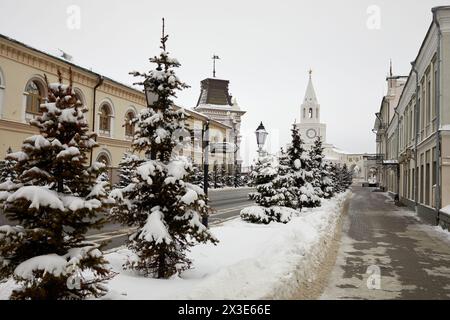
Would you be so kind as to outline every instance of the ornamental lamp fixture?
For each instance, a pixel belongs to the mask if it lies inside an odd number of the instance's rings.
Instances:
[[[147,80],[145,81],[144,82],[144,91],[146,99],[147,105],[149,108],[155,102],[156,102],[158,98],[156,94],[151,89],[151,87]]]
[[[268,134],[268,133],[265,128],[262,122],[261,122],[260,126],[257,129],[255,133],[256,135],[258,147],[258,152],[261,156]]]

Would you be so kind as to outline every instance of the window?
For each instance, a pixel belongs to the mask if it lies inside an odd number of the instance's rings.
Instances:
[[[26,94],[26,113],[35,114],[39,114],[41,113],[40,108],[40,106],[43,101],[44,97],[44,92],[43,85],[40,81],[36,80],[31,80],[27,85],[26,90],[25,88]]]
[[[105,103],[101,106],[100,111],[100,118],[99,127],[100,133],[107,134],[109,135],[111,131],[111,117],[112,117],[111,113],[111,109],[109,105]]]
[[[436,90],[434,90],[433,97],[434,106],[432,106],[431,111],[432,117],[431,115],[432,120],[436,118],[436,109],[438,97],[437,99],[436,94]],[[434,77],[433,82],[434,88],[438,88],[436,87],[440,84],[438,83],[437,68],[434,73]]]
[[[313,117],[313,110],[311,107],[309,110],[309,114],[308,115],[309,119],[312,119]]]
[[[125,136],[129,138],[134,136],[135,126],[134,122],[133,124],[133,119],[135,118],[135,114],[133,111],[129,111],[126,115],[125,120]]]
[[[97,162],[105,164],[108,168],[110,165],[109,157],[107,155],[103,154],[99,155],[99,156],[97,160]]]
[[[86,106],[85,99],[84,95],[80,89],[76,88],[74,89],[75,95],[75,96],[77,99],[82,105],[82,106]]]

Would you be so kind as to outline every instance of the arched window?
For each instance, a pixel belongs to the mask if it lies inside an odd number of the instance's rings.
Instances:
[[[313,110],[311,107],[309,110],[309,115],[308,113],[309,119],[311,119],[313,118]]]
[[[134,136],[135,128],[135,123],[134,125],[133,120],[135,117],[135,113],[132,111],[128,111],[125,117],[125,135],[127,138],[131,138]]]
[[[106,103],[105,103],[101,105],[99,115],[100,115],[99,124],[99,130],[101,134],[103,134],[110,135],[111,131],[111,122],[112,114],[111,107]]]
[[[102,163],[106,165],[106,167],[110,167],[111,166],[109,158],[106,154],[100,154],[97,159],[97,162]]]
[[[36,115],[41,113],[40,109],[40,105],[41,105],[45,97],[45,93],[44,86],[42,82],[36,79],[29,81],[25,89],[26,97],[26,113]]]
[[[86,105],[85,98],[85,97],[83,93],[80,89],[76,88],[74,90],[76,98],[77,98],[79,102],[80,100],[80,103],[84,106]]]

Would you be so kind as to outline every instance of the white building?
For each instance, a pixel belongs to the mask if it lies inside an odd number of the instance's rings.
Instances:
[[[229,81],[215,78],[207,78],[201,82],[201,91],[199,99],[194,110],[209,117],[211,119],[230,127],[231,131],[228,135],[220,136],[210,136],[211,147],[227,145],[232,146],[231,151],[227,148],[222,148],[217,152],[222,152],[227,160],[229,171],[234,172],[233,168],[236,163],[240,167],[242,164],[242,159],[240,154],[241,138],[241,118],[247,113],[241,109],[235,98],[233,98],[229,92]]]
[[[341,150],[332,144],[327,143],[327,125],[320,122],[321,112],[321,107],[318,101],[312,80],[312,70],[309,73],[309,80],[304,99],[301,106],[300,123],[296,124],[302,138],[307,148],[309,148],[313,145],[315,140],[320,137],[323,143],[325,160],[331,162],[344,165],[345,164],[353,171],[356,179],[360,179],[366,181],[372,180],[371,174],[372,171],[367,162],[371,155],[367,154],[351,154]]]

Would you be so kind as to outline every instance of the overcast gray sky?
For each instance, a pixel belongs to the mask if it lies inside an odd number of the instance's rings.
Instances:
[[[272,149],[290,141],[290,125],[300,117],[300,107],[307,85],[309,68],[314,70],[313,79],[322,111],[322,121],[328,124],[328,142],[349,152],[375,152],[375,137],[371,131],[385,88],[385,80],[392,57],[396,74],[407,75],[432,19],[431,8],[438,5],[446,5],[445,1],[432,0],[422,1],[394,0],[289,1],[199,0],[184,1],[104,0],[0,0],[0,32],[42,50],[55,53],[59,47],[74,56],[75,62],[130,85],[134,80],[127,73],[132,70],[145,70],[149,68],[148,57],[158,53],[161,17],[165,17],[170,40],[167,49],[183,64],[177,75],[192,87],[179,95],[178,103],[188,108],[195,107],[200,91],[199,84],[201,80],[211,75],[213,52],[221,57],[217,67],[217,77],[231,80],[230,90],[241,106],[248,112],[243,121],[243,130],[253,143],[253,133],[261,120],[272,135]],[[77,5],[81,11],[80,29],[69,29],[67,9],[70,5]],[[374,6],[380,10],[379,21]]]

